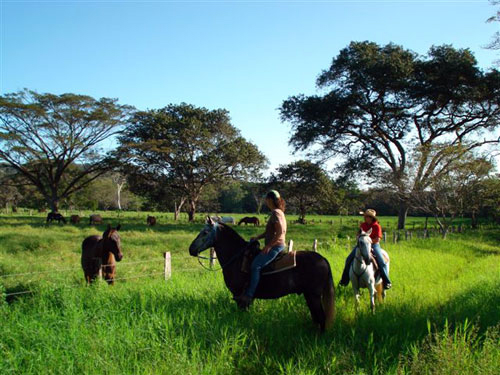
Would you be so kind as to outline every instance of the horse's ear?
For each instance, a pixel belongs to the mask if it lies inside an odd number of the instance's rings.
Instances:
[[[213,219],[209,216],[207,214],[206,223],[207,224],[212,225],[213,227],[214,223]]]
[[[116,231],[119,231],[121,227],[121,224],[118,224],[117,228],[116,226]]]
[[[372,234],[372,228],[371,228],[365,233],[369,236]]]
[[[367,234],[365,231],[361,229],[360,232],[360,236],[363,236]]]

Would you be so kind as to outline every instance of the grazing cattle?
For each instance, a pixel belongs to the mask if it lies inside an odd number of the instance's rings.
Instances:
[[[76,224],[80,222],[81,219],[79,215],[71,215],[70,217],[70,221],[72,224]]]
[[[119,225],[114,229],[109,224],[102,236],[95,235],[87,237],[82,243],[82,251],[81,262],[85,279],[89,285],[98,277],[101,272],[103,277],[110,285],[114,284],[116,272],[116,261],[121,261],[123,257],[121,249],[121,240],[118,232],[121,226]]]
[[[52,222],[53,221],[58,221],[58,223],[62,223],[61,222],[65,224],[66,223],[66,219],[63,216],[63,215],[57,212],[51,212],[47,214],[46,222],[47,224]]]
[[[149,216],[148,214],[147,219],[147,225],[152,226],[156,225],[157,222],[156,217],[152,216]]]
[[[245,225],[250,224],[254,224],[254,226],[258,226],[260,225],[260,221],[259,221],[258,217],[243,217],[238,223],[238,225],[240,225],[244,223]]]
[[[103,218],[98,214],[94,214],[90,215],[89,225],[96,224],[102,224],[103,222]]]

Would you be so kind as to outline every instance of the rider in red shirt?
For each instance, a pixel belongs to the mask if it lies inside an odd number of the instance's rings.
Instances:
[[[382,254],[380,244],[380,240],[382,237],[382,230],[380,225],[376,216],[376,211],[372,209],[367,209],[364,213],[364,222],[360,225],[360,229],[367,233],[370,229],[372,230],[370,237],[372,240],[372,250],[379,267],[384,287],[384,289],[390,289],[392,286],[388,273],[387,265]],[[346,287],[349,283],[349,269],[355,255],[355,247],[347,258],[341,280],[339,284]]]

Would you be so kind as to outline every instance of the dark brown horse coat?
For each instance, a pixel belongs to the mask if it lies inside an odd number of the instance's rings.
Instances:
[[[257,217],[243,217],[238,223],[238,225],[245,224],[245,225],[250,224],[254,224],[254,226],[259,226],[260,224],[259,218]]]
[[[102,270],[102,278],[106,281],[113,286],[116,272],[116,261],[120,261],[123,257],[121,250],[121,242],[118,232],[120,225],[114,229],[109,226],[102,236],[95,235],[87,237],[82,243],[82,251],[81,262],[85,278],[88,284],[92,283],[99,275]]]
[[[152,216],[148,216],[147,219],[147,225],[152,226],[156,225],[157,222],[156,217]]]

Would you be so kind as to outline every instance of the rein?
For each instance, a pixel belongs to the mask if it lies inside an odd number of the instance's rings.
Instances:
[[[220,262],[220,268],[214,269],[207,267],[206,266],[202,264],[201,259],[208,260],[212,261],[212,260],[217,258],[201,256],[201,252],[206,251],[208,248],[199,252],[197,256],[198,261],[201,266],[206,270],[215,272],[218,271],[223,270],[237,259],[247,250],[249,245],[251,245],[249,241],[246,246],[232,257],[230,260],[223,265]],[[217,233],[218,225],[216,224],[211,234],[211,239],[213,236],[213,242],[215,242],[217,235]]]

